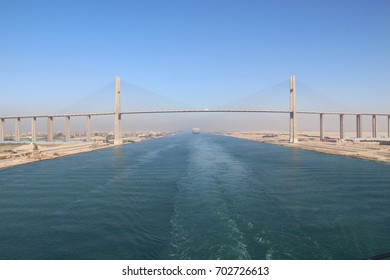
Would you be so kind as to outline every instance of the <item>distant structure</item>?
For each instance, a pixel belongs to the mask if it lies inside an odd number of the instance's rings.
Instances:
[[[199,134],[200,132],[200,128],[193,128],[192,131],[193,134]]]
[[[123,115],[144,114],[179,113],[275,113],[289,114],[289,143],[298,143],[298,133],[297,118],[298,114],[304,114],[319,115],[319,119],[320,141],[326,141],[325,132],[325,115],[339,115],[339,123],[340,133],[339,139],[345,139],[344,117],[348,115],[356,117],[356,138],[361,139],[364,137],[363,132],[363,117],[372,116],[372,138],[377,139],[377,117],[385,117],[387,120],[387,137],[390,138],[390,113],[347,112],[304,111],[298,111],[296,104],[296,79],[294,75],[290,79],[290,108],[287,110],[257,109],[179,109],[169,110],[163,109],[159,110],[121,111],[121,81],[120,77],[116,77],[115,82],[115,111],[105,112],[94,112],[66,114],[38,115],[12,116],[0,116],[0,142],[5,141],[5,120],[15,120],[14,141],[21,141],[21,119],[31,119],[31,142],[37,142],[37,119],[47,119],[47,142],[53,142],[53,122],[54,118],[65,118],[65,131],[64,135],[65,141],[71,141],[71,118],[78,117],[86,117],[85,141],[91,141],[91,116],[114,116],[115,121],[114,134],[114,143],[117,145],[123,144],[121,120]],[[200,134],[200,129],[194,127],[193,134]]]
[[[293,75],[290,79],[290,114],[289,135],[289,142],[292,143],[298,143],[298,136],[297,121],[296,100],[296,85],[295,76]]]
[[[114,139],[114,143],[115,145],[119,145],[123,143],[122,137],[121,122],[121,118],[122,118],[121,114],[121,110],[120,91],[120,77],[117,76],[116,79],[115,98],[115,127],[114,132],[115,136]]]

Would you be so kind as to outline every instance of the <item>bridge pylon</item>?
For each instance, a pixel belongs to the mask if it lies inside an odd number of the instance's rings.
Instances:
[[[115,120],[114,143],[115,145],[119,145],[123,143],[122,137],[121,124],[121,108],[120,89],[120,77],[117,76],[116,79],[115,99]]]
[[[289,142],[292,143],[298,143],[297,119],[296,104],[296,84],[295,77],[294,75],[290,77],[290,115],[289,136]]]

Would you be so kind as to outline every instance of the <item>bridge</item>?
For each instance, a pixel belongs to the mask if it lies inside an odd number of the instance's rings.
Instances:
[[[325,121],[324,119],[325,115],[339,115],[339,138],[345,140],[344,117],[348,115],[356,116],[356,137],[361,139],[363,134],[362,121],[362,116],[372,116],[372,137],[377,138],[377,116],[387,117],[387,137],[390,137],[390,113],[354,112],[309,111],[296,110],[296,79],[293,75],[290,79],[290,90],[289,94],[290,100],[290,110],[255,109],[251,110],[247,109],[204,109],[144,110],[121,111],[121,79],[116,76],[115,85],[115,112],[100,112],[74,113],[43,115],[5,116],[0,117],[0,142],[5,140],[5,120],[15,120],[15,141],[20,141],[20,137],[21,133],[20,124],[21,119],[31,119],[31,142],[37,141],[37,135],[36,124],[38,118],[47,118],[47,141],[53,141],[53,122],[54,118],[65,118],[65,141],[70,141],[71,137],[70,126],[70,121],[72,117],[86,117],[86,140],[91,142],[91,120],[92,116],[104,116],[111,115],[115,116],[114,131],[115,138],[114,142],[117,146],[123,143],[122,138],[121,120],[123,115],[146,114],[186,113],[266,113],[289,114],[289,143],[298,143],[298,137],[297,114],[319,115],[320,136],[320,140],[325,140]]]

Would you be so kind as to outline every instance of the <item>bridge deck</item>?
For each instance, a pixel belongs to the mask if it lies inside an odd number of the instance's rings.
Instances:
[[[290,110],[280,110],[258,109],[251,110],[235,109],[189,109],[187,110],[159,110],[137,111],[127,111],[121,112],[121,115],[132,114],[150,114],[173,113],[290,113]],[[0,119],[14,119],[21,118],[19,119],[30,118],[44,118],[51,117],[55,118],[64,117],[71,117],[94,116],[115,115],[115,112],[103,112],[99,113],[77,113],[61,114],[39,115],[12,116],[0,117]],[[389,116],[390,118],[390,113],[380,113],[358,112],[339,112],[317,111],[297,111],[297,114],[313,114],[336,115],[366,115]]]

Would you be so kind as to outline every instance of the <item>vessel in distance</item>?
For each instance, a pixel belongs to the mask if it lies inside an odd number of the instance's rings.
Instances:
[[[199,134],[200,132],[200,128],[193,128],[192,131],[193,134]]]

